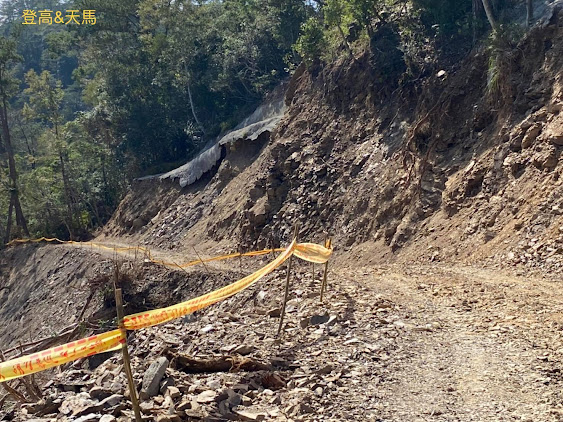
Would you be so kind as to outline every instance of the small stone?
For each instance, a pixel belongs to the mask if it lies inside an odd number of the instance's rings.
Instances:
[[[75,422],[81,422],[98,421],[100,417],[100,415],[98,414],[90,414],[83,416],[76,419],[75,418]]]
[[[171,386],[175,386],[175,381],[173,377],[169,376],[163,379],[160,384],[160,390],[161,394],[164,394],[166,392],[167,388]]]
[[[99,404],[104,407],[112,407],[117,405],[120,403],[124,400],[124,395],[114,394],[102,400]]]
[[[264,413],[254,412],[246,410],[235,410],[234,413],[240,417],[240,420],[245,421],[260,421],[265,420],[266,414]]]
[[[143,378],[141,394],[142,398],[146,398],[155,396],[159,391],[160,382],[164,375],[169,363],[168,359],[164,357],[160,357],[150,365],[148,369]]]
[[[112,391],[110,391],[98,386],[96,386],[91,389],[89,393],[92,398],[95,399],[101,400],[112,395]]]
[[[329,374],[333,371],[334,367],[331,365],[329,364],[322,367],[318,370],[316,372],[317,374],[324,375]]]
[[[325,314],[326,315],[313,315],[310,319],[310,324],[313,325],[318,325],[323,324],[329,321],[330,318],[329,315]]]
[[[100,418],[99,422],[115,422],[117,419],[112,415],[104,415]]]
[[[247,355],[251,353],[256,350],[256,347],[251,345],[241,345],[237,347],[231,352],[236,353],[242,355]]]
[[[210,390],[206,390],[201,393],[197,396],[196,401],[199,403],[209,403],[214,401],[217,395],[216,391]]]
[[[207,325],[200,330],[200,333],[205,334],[211,332],[213,329],[214,331],[214,326],[210,324],[208,325]]]
[[[139,406],[142,413],[145,414],[150,414],[151,412],[154,408],[154,403],[151,401],[147,401],[149,402],[141,402]]]
[[[522,144],[521,145],[523,149],[530,147],[533,143],[541,131],[541,127],[539,124],[535,124],[528,129],[525,135],[522,140]]]
[[[173,399],[175,399],[181,396],[181,392],[180,391],[177,387],[173,386],[168,386],[170,387],[167,387],[165,395],[166,395],[172,398]]]
[[[191,409],[191,400],[189,399],[185,399],[175,408],[179,411],[184,411],[190,409]]]
[[[278,306],[277,308],[270,309],[267,313],[268,316],[276,318],[281,316],[281,310]]]

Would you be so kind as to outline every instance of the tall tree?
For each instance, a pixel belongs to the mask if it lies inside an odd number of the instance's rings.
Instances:
[[[482,0],[483,6],[485,10],[487,17],[488,20],[495,34],[498,34],[499,30],[499,26],[494,15],[494,13],[492,5],[490,1],[491,0]]]
[[[26,106],[27,114],[50,124],[54,140],[54,146],[58,157],[63,184],[65,200],[67,209],[67,226],[71,239],[73,238],[74,202],[75,204],[74,196],[66,166],[65,151],[65,142],[63,138],[62,127],[62,116],[60,110],[64,93],[61,87],[61,82],[53,77],[50,72],[44,71],[38,75],[35,71],[31,70],[24,76],[29,86],[24,92],[30,96],[29,102]]]
[[[5,238],[6,243],[10,240],[12,221],[12,214],[15,209],[16,223],[23,231],[26,236],[30,236],[27,225],[21,206],[18,187],[18,178],[8,119],[8,100],[13,95],[18,83],[11,75],[10,70],[13,64],[21,60],[20,56],[16,54],[16,42],[5,37],[0,37],[0,123],[2,127],[2,139],[3,145],[6,151],[9,171],[10,184],[9,188],[10,194],[10,198]]]
[[[533,19],[533,0],[526,0],[527,18],[527,26],[530,27],[532,23]]]
[[[327,25],[336,27],[339,34],[342,40],[342,42],[351,58],[354,59],[354,55],[342,28],[343,22],[344,17],[347,12],[347,2],[340,0],[327,0],[323,7],[325,21]]]

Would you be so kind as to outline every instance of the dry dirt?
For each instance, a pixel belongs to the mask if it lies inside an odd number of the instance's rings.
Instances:
[[[318,268],[313,282],[310,264],[296,263],[284,333],[280,341],[276,336],[278,318],[267,315],[279,307],[286,270],[281,269],[249,290],[189,318],[134,333],[130,340],[134,371],[139,384],[148,366],[156,357],[173,352],[203,358],[238,356],[234,351],[241,350],[245,357],[274,366],[268,371],[209,372],[201,374],[187,374],[172,363],[165,378],[165,385],[175,384],[181,394],[169,403],[155,398],[142,401],[149,420],[155,420],[172,408],[184,420],[244,420],[249,415],[268,420],[321,421],[359,420],[384,421],[563,421],[561,398],[563,352],[561,334],[563,319],[563,296],[557,282],[471,266],[436,264],[426,265],[398,265],[356,267],[333,263],[329,270],[329,292],[322,306],[318,296],[321,273]],[[73,420],[90,415],[94,421],[103,414],[128,415],[127,406],[120,405],[100,410],[93,405],[76,402],[79,391],[91,391],[104,373],[115,373],[119,382],[100,385],[113,394],[125,394],[125,380],[119,370],[120,357],[116,355],[93,372],[84,365],[77,365],[54,377],[55,383],[45,389],[45,396],[59,400],[59,411],[45,416],[17,413],[15,420]],[[170,277],[145,284],[130,281],[128,300],[132,305],[146,300],[146,293],[161,297],[174,278]],[[218,280],[230,264],[207,267],[211,274],[201,273],[196,286],[167,301],[174,302],[225,283]],[[232,407],[224,397],[231,389],[244,398],[245,406]],[[246,274],[266,260],[247,261],[242,264]],[[211,391],[216,395],[210,402],[197,403],[198,397]],[[266,375],[279,377],[281,384],[271,383]],[[177,410],[183,402],[190,402],[191,409]],[[160,251],[160,256],[175,259],[179,257]]]

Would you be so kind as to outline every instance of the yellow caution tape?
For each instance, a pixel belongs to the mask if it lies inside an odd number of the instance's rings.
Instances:
[[[121,330],[114,330],[105,333],[78,340],[26,356],[21,357],[4,362],[0,362],[0,383],[45,370],[85,357],[99,353],[116,349],[125,341],[125,336]]]
[[[171,268],[184,268],[210,262],[242,257],[250,257],[264,255],[274,252],[283,252],[286,248],[278,248],[261,250],[242,253],[234,253],[203,259],[199,259],[180,264],[173,262],[162,260],[153,259],[150,249],[141,246],[129,247],[119,247],[107,246],[99,243],[87,241],[88,242],[67,241],[56,238],[47,238],[43,237],[35,239],[15,239],[6,244],[6,246],[13,246],[17,244],[47,242],[54,242],[62,244],[69,244],[76,245],[80,247],[87,247],[107,250],[117,253],[121,253],[135,251],[146,255],[148,261]]]
[[[129,315],[124,318],[124,327],[129,330],[134,330],[159,324],[187,315],[231,296],[245,289],[278,267],[290,257],[294,250],[296,244],[295,239],[286,250],[273,261],[252,274],[241,279],[227,286],[193,299],[165,308]]]
[[[123,321],[126,330],[135,330],[167,322],[194,312],[232,296],[250,286],[283,264],[292,254],[301,259],[315,263],[326,263],[333,252],[329,241],[325,243],[325,247],[311,243],[303,243],[297,244],[295,239],[286,249],[274,249],[282,252],[278,257],[254,273],[224,287],[190,300],[168,307],[126,316]],[[54,367],[80,358],[89,356],[106,351],[114,350],[126,341],[124,332],[118,329],[113,331],[89,337],[26,356],[0,363],[0,383]],[[245,254],[232,254],[219,257],[209,258],[204,262],[241,256],[256,256],[272,252],[272,250],[265,250],[252,252]],[[202,261],[193,261],[193,265]],[[36,241],[46,240],[52,241],[44,238]],[[107,248],[103,245],[97,245]]]

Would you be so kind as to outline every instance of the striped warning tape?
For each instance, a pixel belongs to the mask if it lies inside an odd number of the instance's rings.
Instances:
[[[292,255],[304,260],[315,263],[326,263],[333,252],[329,242],[326,247],[312,243],[303,243],[297,244],[295,238],[287,248],[275,250],[282,252],[279,256],[255,272],[224,287],[198,297],[172,306],[126,316],[123,321],[126,330],[135,330],[164,323],[197,311],[234,295],[247,288],[280,266]],[[122,330],[114,330],[102,334],[96,335],[39,352],[0,363],[0,383],[48,369],[74,360],[115,349],[126,341]],[[226,255],[218,258],[244,256],[255,256],[271,252],[271,250],[250,252],[254,255],[238,254]],[[219,257],[203,260],[209,263]]]

